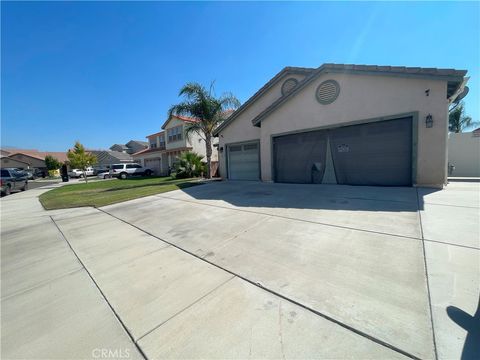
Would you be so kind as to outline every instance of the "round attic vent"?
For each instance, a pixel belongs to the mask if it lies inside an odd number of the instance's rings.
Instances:
[[[282,95],[286,95],[292,91],[296,86],[298,84],[298,80],[294,78],[289,78],[282,84],[282,88],[281,89]]]
[[[317,101],[321,104],[325,104],[323,105],[329,104],[334,102],[338,96],[340,91],[340,87],[338,83],[334,80],[326,80],[319,85],[316,91],[316,95]]]

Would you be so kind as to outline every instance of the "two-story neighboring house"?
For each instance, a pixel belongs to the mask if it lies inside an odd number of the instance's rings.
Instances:
[[[145,149],[148,147],[148,143],[144,141],[135,140],[131,140],[125,144],[115,144],[110,147],[110,150],[115,151],[126,153],[130,155]]]
[[[174,167],[178,157],[182,152],[191,151],[206,158],[205,142],[200,135],[194,133],[190,135],[188,139],[185,135],[185,129],[187,124],[198,120],[192,118],[181,116],[171,115],[162,126],[161,131],[147,136],[148,142],[148,148],[133,154],[134,160],[143,166],[152,169],[156,175],[164,176],[169,174],[169,169]],[[217,162],[219,157],[214,147],[212,150],[212,162]]]

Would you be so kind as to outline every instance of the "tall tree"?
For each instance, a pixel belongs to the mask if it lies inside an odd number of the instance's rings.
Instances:
[[[217,126],[225,120],[228,116],[228,110],[239,108],[240,103],[238,99],[230,93],[223,93],[220,97],[216,97],[214,91],[214,83],[212,82],[209,90],[197,83],[188,83],[180,89],[179,96],[184,97],[184,101],[171,107],[169,111],[169,116],[176,115],[180,115],[189,116],[199,121],[187,123],[185,133],[188,139],[193,132],[199,134],[205,142],[207,163],[207,178],[211,178],[211,166],[212,144],[213,132]]]
[[[468,128],[476,126],[480,123],[476,121],[473,121],[471,117],[466,115],[465,112],[464,102],[462,101],[452,107],[449,112],[449,131],[459,133]]]
[[[87,167],[96,164],[97,160],[96,156],[86,151],[83,145],[78,141],[76,141],[73,150],[68,150],[67,155],[71,167],[76,168],[82,170],[84,179],[87,184],[88,182],[86,172]]]

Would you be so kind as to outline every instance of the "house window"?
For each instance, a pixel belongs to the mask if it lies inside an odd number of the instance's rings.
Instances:
[[[168,140],[169,143],[177,141],[182,140],[182,126],[178,126],[167,130]]]
[[[150,142],[150,148],[153,149],[157,147],[157,146],[156,142]]]
[[[165,139],[164,135],[163,135],[159,137],[159,147],[161,150],[165,150]]]

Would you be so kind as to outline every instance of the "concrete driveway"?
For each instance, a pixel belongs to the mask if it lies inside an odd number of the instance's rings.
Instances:
[[[135,200],[98,209],[87,208],[48,212],[42,209],[36,198],[43,190],[34,190],[2,199],[2,358],[100,358],[100,354],[145,358],[400,358],[404,357],[434,359],[478,358],[479,297],[479,183],[452,183],[443,191],[427,189],[271,184],[251,182],[222,182],[209,184]],[[23,219],[17,216],[28,207]]]

